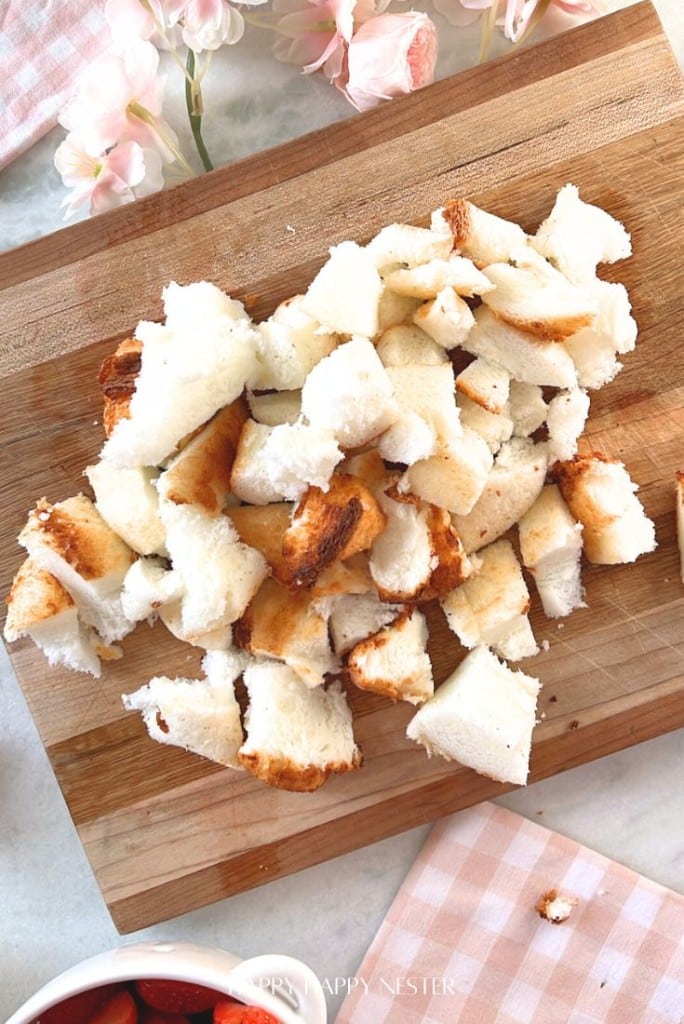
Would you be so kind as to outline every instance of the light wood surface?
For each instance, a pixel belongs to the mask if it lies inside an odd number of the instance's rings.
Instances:
[[[548,641],[548,650],[521,667],[543,680],[530,777],[536,780],[684,724],[684,588],[679,580],[674,521],[674,472],[684,466],[684,357],[682,353],[682,202],[684,85],[652,7],[644,2],[546,43],[432,86],[423,92],[0,256],[0,376],[3,380],[0,456],[3,504],[0,583],[5,594],[22,557],[15,539],[29,509],[40,495],[56,501],[85,487],[82,471],[101,448],[101,407],[95,378],[102,359],[139,319],[159,316],[162,285],[206,278],[247,301],[256,317],[307,284],[332,244],[349,237],[362,241],[394,219],[421,222],[447,198],[461,194],[533,230],[548,211],[558,188],[569,181],[628,225],[635,255],[603,275],[628,285],[640,331],[637,352],[624,357],[624,372],[593,399],[588,444],[624,460],[657,529],[658,551],[629,566],[586,568],[588,606],[561,623],[545,619],[534,598],[531,619],[539,642]],[[156,672],[188,675],[198,664],[198,654],[172,640],[162,628],[141,627],[124,642],[125,658],[106,667],[102,680],[51,669],[29,642],[14,643],[10,656],[115,925],[124,933],[254,886],[502,792],[504,788],[456,765],[431,758],[403,737],[412,708],[357,691],[350,696],[366,764],[360,772],[331,780],[316,794],[288,794],[149,739],[137,715],[124,713],[119,698]],[[437,682],[446,677],[463,655],[438,610],[430,609],[431,649]]]

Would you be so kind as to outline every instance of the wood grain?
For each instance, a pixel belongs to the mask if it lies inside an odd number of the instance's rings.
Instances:
[[[82,468],[97,457],[102,441],[96,377],[101,359],[139,319],[159,316],[161,288],[170,280],[210,279],[237,296],[249,296],[256,317],[307,283],[334,243],[348,237],[363,241],[390,220],[424,221],[446,198],[461,193],[532,230],[546,214],[559,187],[572,180],[585,198],[612,211],[632,232],[634,256],[603,275],[627,284],[640,330],[638,346],[614,384],[594,396],[586,444],[624,459],[656,524],[658,550],[630,566],[585,569],[588,606],[560,624],[545,618],[533,598],[534,633],[549,649],[523,666],[543,681],[531,774],[536,780],[684,724],[684,589],[678,579],[673,500],[674,473],[684,460],[684,364],[680,336],[684,87],[652,6],[645,2],[545,43],[445,81],[397,102],[0,256],[0,369],[4,390],[0,437],[0,469],[4,502],[0,573],[4,593],[22,557],[14,539],[37,496],[58,500],[83,488]],[[505,788],[456,765],[428,758],[403,736],[412,708],[358,692],[351,694],[357,733],[366,757],[362,772],[332,780],[315,795],[281,793],[176,749],[152,744],[137,716],[123,713],[120,697],[156,672],[189,674],[198,666],[199,654],[180,646],[160,627],[142,627],[124,641],[125,659],[108,666],[101,681],[51,669],[29,642],[14,643],[10,655],[81,839],[116,925],[127,932],[245,889],[503,792]],[[444,679],[463,655],[438,609],[428,610],[436,680]]]

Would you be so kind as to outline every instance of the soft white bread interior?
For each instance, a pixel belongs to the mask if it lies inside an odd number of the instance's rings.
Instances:
[[[162,607],[181,599],[183,592],[183,584],[179,572],[169,568],[164,560],[154,557],[144,557],[136,560],[127,572],[123,582],[121,600],[124,613],[129,620],[135,622],[155,619]]]
[[[50,665],[60,665],[100,677],[101,669],[97,649],[97,640],[93,633],[80,623],[76,605],[70,594],[54,576],[29,557],[23,562],[14,579],[7,599],[8,609],[4,630],[4,638],[11,643],[23,637],[30,637],[46,656]]]
[[[301,416],[301,390],[285,390],[257,394],[253,393],[248,394],[248,400],[251,416],[256,422],[270,426],[275,426],[285,423],[294,424]]]
[[[521,555],[524,564],[532,574],[546,615],[554,618],[566,616],[577,608],[585,606],[581,577],[582,525],[573,518],[556,484],[549,484],[543,488],[534,504],[519,521],[519,539]]]
[[[326,428],[311,425],[299,420],[293,424],[285,423],[272,427],[248,419],[241,433],[231,475],[232,493],[242,501],[257,505],[284,500],[299,500],[310,484],[325,489],[334,469],[344,455],[334,437]]]
[[[394,422],[399,412],[389,377],[371,341],[362,337],[355,337],[340,346],[317,364],[309,374],[302,389],[302,414],[313,428],[329,432],[344,448],[354,448],[367,444]]]
[[[413,314],[421,303],[421,300],[410,296],[399,295],[383,285],[378,306],[378,334],[382,334],[386,330],[395,325],[410,324]]]
[[[535,501],[544,484],[548,465],[547,445],[534,443],[531,439],[513,437],[501,445],[475,504],[466,514],[454,514],[452,518],[454,526],[460,537],[466,552],[474,552],[497,539],[513,526]]]
[[[411,267],[423,264],[435,258],[445,259],[449,256],[452,246],[452,238],[445,223],[440,231],[407,224],[394,223],[383,227],[371,240],[366,247],[366,251],[372,257],[377,268],[381,271],[401,265]]]
[[[377,693],[394,700],[404,700],[414,704],[422,703],[430,698],[435,690],[431,662],[427,652],[428,630],[424,615],[416,609],[406,609],[392,622],[374,634],[356,644],[348,654],[347,668],[350,679],[360,689]]]
[[[545,421],[547,413],[547,404],[543,396],[542,388],[538,385],[511,380],[506,413],[512,419],[514,436],[523,437],[530,437]]]
[[[510,374],[501,366],[482,358],[476,358],[456,376],[456,387],[459,393],[465,396],[491,413],[500,414],[506,410],[509,394],[511,379]]]
[[[375,589],[363,594],[342,594],[333,601],[329,617],[329,629],[333,647],[337,655],[344,655],[358,643],[387,626],[397,618],[405,606],[381,601]]]
[[[479,404],[473,401],[464,394],[459,393],[457,397],[457,404],[463,428],[473,432],[484,440],[492,454],[496,454],[504,442],[510,439],[513,434],[514,425],[513,421],[505,412],[497,413],[491,412]]]
[[[295,296],[279,305],[271,316],[257,326],[258,338],[257,352],[258,368],[249,383],[254,390],[293,390],[301,388],[307,374],[319,360],[331,352],[338,343],[338,335],[321,328],[320,323],[303,309],[303,296]]]
[[[437,344],[424,330],[412,323],[400,323],[391,326],[383,331],[375,343],[377,352],[386,367],[422,364],[437,365],[448,362],[448,357],[443,347]]]
[[[532,246],[547,258],[572,281],[583,282],[594,277],[599,263],[611,263],[629,256],[632,250],[630,236],[622,224],[603,209],[585,202],[580,198],[578,188],[572,184],[567,184],[557,193],[551,213],[541,224],[534,237],[530,239]]]
[[[437,451],[441,443],[463,435],[455,399],[454,375],[450,361],[436,365],[409,364],[400,366],[389,366],[386,371],[392,386],[399,411],[394,423],[382,434],[377,443],[377,448],[383,458],[389,462],[410,465],[422,459],[428,458]]]
[[[475,311],[475,325],[461,345],[470,353],[502,367],[517,381],[535,385],[568,388],[577,386],[577,375],[573,360],[564,344],[554,341],[544,341],[500,319],[484,304]]]
[[[436,344],[447,350],[454,348],[462,343],[474,323],[474,317],[468,304],[452,286],[447,286],[437,293],[436,297],[424,303],[413,313],[413,322],[431,337]]]
[[[239,652],[230,651],[206,653],[202,661],[205,679],[154,677],[136,691],[122,696],[125,709],[139,711],[151,737],[161,743],[180,747],[228,767],[241,768],[238,752],[243,741],[239,704],[235,696],[234,682],[243,670],[246,660]]]
[[[527,782],[532,735],[535,723],[537,697],[540,689],[539,680],[520,671],[512,671],[486,647],[481,646],[469,653],[454,672],[438,687],[433,697],[419,708],[407,726],[407,736],[424,746],[429,755],[439,755],[449,760],[455,760],[481,774],[499,781],[522,785]]]
[[[180,441],[210,419],[218,410],[234,401],[242,392],[256,365],[255,330],[241,303],[231,299],[209,282],[198,282],[182,287],[172,282],[164,291],[165,324],[142,321],[136,329],[136,338],[142,342],[141,363],[127,417],[118,421],[102,450],[102,458],[122,467],[155,466],[172,454]]]
[[[378,333],[378,306],[383,287],[383,283],[372,254],[352,241],[345,241],[331,248],[328,259],[311,283],[301,301],[300,308],[330,332],[348,335],[357,335],[369,338]]]
[[[447,223],[452,234],[452,242],[454,249],[471,258],[477,266],[481,268],[491,263],[506,262],[514,251],[526,243],[527,235],[518,224],[495,215],[478,207],[466,200],[458,198],[446,203],[444,207],[434,212],[432,218],[433,227],[443,221]]]
[[[271,785],[291,791],[310,792],[320,787],[331,774],[355,770],[361,766],[362,754],[354,739],[351,712],[339,682],[333,682],[327,687],[308,688],[292,669],[281,663],[266,661],[250,664],[245,671],[244,680],[249,698],[245,719],[246,738],[239,752],[240,763],[255,776]]]
[[[623,285],[598,279],[585,286],[596,299],[598,312],[591,325],[583,328],[566,339],[565,345],[575,365],[579,386],[596,390],[613,380],[622,367],[617,356],[634,350],[637,334],[637,324],[631,314],[631,305],[627,291]]]
[[[548,433],[548,453],[550,462],[571,459],[577,452],[579,439],[583,432],[589,412],[590,400],[588,393],[579,387],[565,391],[560,391],[551,400],[548,405],[546,420]]]
[[[113,531],[119,535],[132,550],[142,555],[161,554],[165,553],[165,531],[159,515],[158,496],[155,484],[158,477],[158,471],[149,467],[119,468],[107,462],[100,461],[87,467],[84,472],[94,492],[96,509]]]
[[[419,266],[395,269],[383,275],[385,286],[394,292],[425,300],[430,300],[435,298],[446,289],[452,289],[460,295],[470,297],[483,294],[493,289],[493,285],[471,260],[453,253],[447,259],[433,259]]]
[[[443,439],[435,453],[428,458],[419,461],[410,466],[402,478],[400,486],[402,490],[408,491],[433,504],[438,505],[458,515],[467,515],[480,497],[491,469],[493,458],[487,442],[471,429],[463,427],[460,436]]]
[[[528,617],[530,596],[511,542],[501,539],[479,551],[480,565],[472,576],[443,599],[442,604],[449,626],[466,648],[473,648],[483,644],[492,647],[501,657],[515,661],[538,654],[538,649]]]
[[[95,629],[106,645],[115,642],[130,632],[134,624],[125,617],[121,603],[121,589],[126,572],[137,556],[108,525],[88,497],[80,494],[51,505],[46,499],[41,499],[29,514],[27,522],[19,535],[19,542],[41,567],[56,577],[75,600],[80,620]]]
[[[654,550],[656,546],[655,528],[636,495],[637,485],[632,481],[626,468],[619,460],[610,459],[598,452],[577,456],[571,460],[557,463],[552,467],[551,474],[575,519],[583,524],[584,554],[590,562],[598,564],[631,563],[641,555]]]

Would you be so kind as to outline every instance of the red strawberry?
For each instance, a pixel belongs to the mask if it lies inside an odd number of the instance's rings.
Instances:
[[[114,994],[99,1007],[87,1020],[87,1024],[138,1024],[138,1009],[132,994],[127,990],[123,990]]]
[[[88,990],[68,998],[64,1000],[42,1013],[35,1024],[85,1024],[106,999],[119,990],[123,986],[116,984],[112,984]]]
[[[225,998],[224,994],[212,989],[192,983],[163,979],[146,979],[135,982],[135,989],[140,999],[149,1006],[166,1013],[182,1015],[200,1013],[213,1007],[217,1001]]]
[[[278,1020],[270,1013],[254,1006],[248,1006],[237,1002],[224,1000],[215,1004],[214,1011],[213,1024],[279,1024]]]
[[[170,1014],[142,1005],[139,1018],[139,1024],[190,1024],[188,1017],[184,1015],[174,1014]]]

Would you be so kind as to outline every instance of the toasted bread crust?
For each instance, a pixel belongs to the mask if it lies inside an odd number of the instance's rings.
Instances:
[[[129,407],[131,398],[135,390],[137,376],[140,371],[141,363],[142,343],[135,338],[127,338],[120,343],[114,353],[103,360],[98,377],[98,383],[104,397],[103,423],[106,436],[110,437],[113,430],[119,420],[130,417]]]
[[[310,764],[300,764],[286,757],[257,753],[239,753],[238,756],[241,763],[249,772],[267,784],[277,788],[294,792],[312,792],[319,788],[331,774],[339,774],[360,768],[363,760],[361,752],[357,749],[351,762],[332,762],[323,767]]]
[[[273,577],[286,586],[290,581],[291,576],[289,567],[283,555],[282,547],[284,534],[290,524],[292,506],[286,502],[278,502],[262,506],[252,505],[231,506],[225,510],[225,514],[229,517],[243,542],[259,551],[269,564]]]
[[[540,341],[551,342],[560,342],[571,336],[584,327],[590,326],[594,319],[593,315],[587,314],[582,314],[546,320],[538,320],[521,318],[500,309],[492,309],[492,311],[500,320]]]
[[[8,610],[5,627],[5,637],[10,642],[17,639],[32,627],[57,615],[73,607],[75,603],[70,594],[54,576],[39,565],[32,557],[28,557],[21,565],[13,581],[10,592],[6,600]]]
[[[453,235],[453,249],[460,249],[466,244],[472,232],[471,218],[467,201],[460,199],[453,199],[445,203],[442,213]]]

